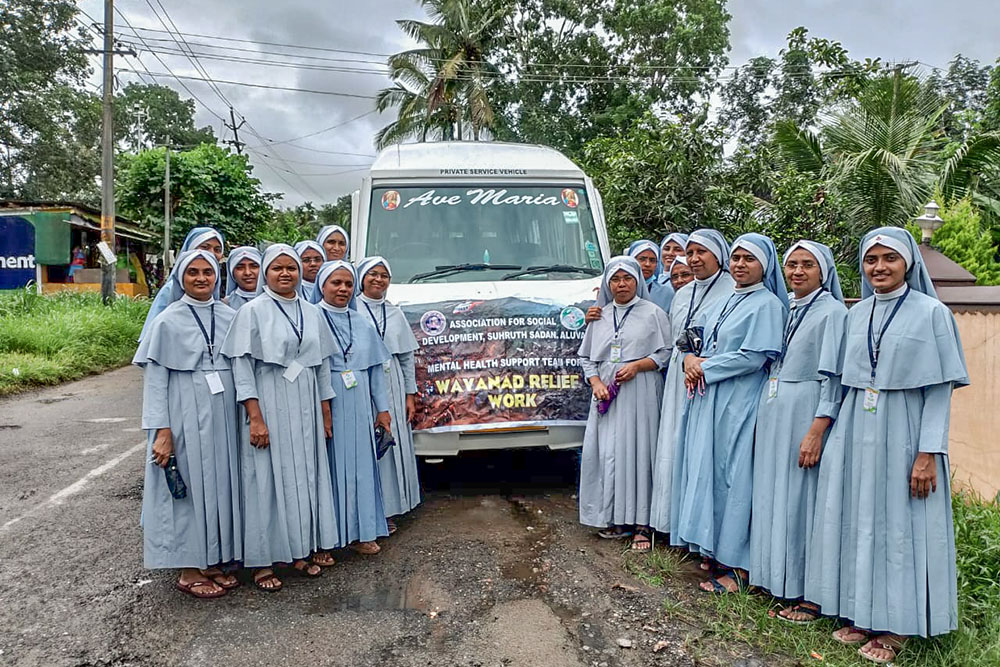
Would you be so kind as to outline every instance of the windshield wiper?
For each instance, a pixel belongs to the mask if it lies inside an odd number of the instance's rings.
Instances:
[[[546,273],[583,273],[593,276],[599,275],[603,273],[601,270],[588,267],[582,267],[569,265],[557,264],[556,265],[538,266],[531,266],[524,270],[508,274],[502,277],[502,280],[508,280],[516,277]]]
[[[469,263],[465,264],[436,266],[434,271],[427,272],[414,275],[408,282],[413,283],[425,279],[435,277],[441,277],[467,271],[500,270],[520,270],[522,267],[518,265],[502,264],[476,263]]]

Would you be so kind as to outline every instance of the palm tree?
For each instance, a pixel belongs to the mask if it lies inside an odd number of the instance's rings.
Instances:
[[[822,177],[845,204],[852,221],[864,228],[886,225],[904,225],[931,197],[939,180],[943,139],[940,129],[940,119],[947,106],[917,78],[903,75],[898,69],[894,74],[873,80],[867,84],[856,98],[837,111],[821,119],[821,130],[816,133],[787,122],[778,124],[774,138],[779,157],[787,164],[800,171]]]
[[[420,0],[432,21],[401,20],[396,23],[411,38],[420,43],[420,47],[390,56],[388,63],[394,85],[379,92],[375,107],[380,112],[392,107],[398,108],[398,118],[378,133],[376,143],[380,148],[409,139],[425,140],[430,137],[445,139],[461,139],[468,135],[477,140],[495,125],[496,117],[489,96],[490,83],[498,74],[497,68],[486,59],[496,46],[500,29],[512,10],[506,2],[485,10],[474,0]]]

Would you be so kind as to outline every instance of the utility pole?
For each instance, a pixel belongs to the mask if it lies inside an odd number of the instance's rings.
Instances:
[[[164,192],[164,229],[163,258],[164,276],[168,275],[170,268],[171,224],[171,218],[172,208],[170,187],[171,183],[170,178],[170,164],[171,140],[168,135],[165,150],[165,169]]]
[[[101,237],[113,253],[115,249],[114,165],[113,98],[114,75],[113,68],[114,44],[113,15],[113,0],[105,0],[104,5],[103,93],[102,116],[102,186]],[[102,300],[109,305],[115,298],[116,264],[105,259],[103,266],[101,288]]]
[[[227,124],[223,123],[225,127],[233,131],[234,136],[233,140],[222,142],[234,146],[237,152],[237,154],[242,155],[242,149],[245,144],[239,140],[238,131],[246,123],[245,119],[241,118],[241,122],[237,125],[235,118],[235,113],[234,109],[231,105],[229,108],[231,120],[231,124]]]

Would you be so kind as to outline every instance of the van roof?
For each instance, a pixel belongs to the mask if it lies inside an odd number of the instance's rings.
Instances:
[[[574,163],[555,149],[540,145],[493,142],[452,141],[403,144],[384,149],[376,158],[371,167],[372,179],[408,177],[444,177],[449,179],[512,180],[531,178],[582,179],[585,173]]]

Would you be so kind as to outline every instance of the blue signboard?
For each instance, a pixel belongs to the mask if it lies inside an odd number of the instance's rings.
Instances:
[[[20,288],[35,280],[36,276],[36,269],[34,253],[35,249],[35,231],[33,225],[27,220],[21,217],[7,216],[0,216],[0,289],[9,289]]]

